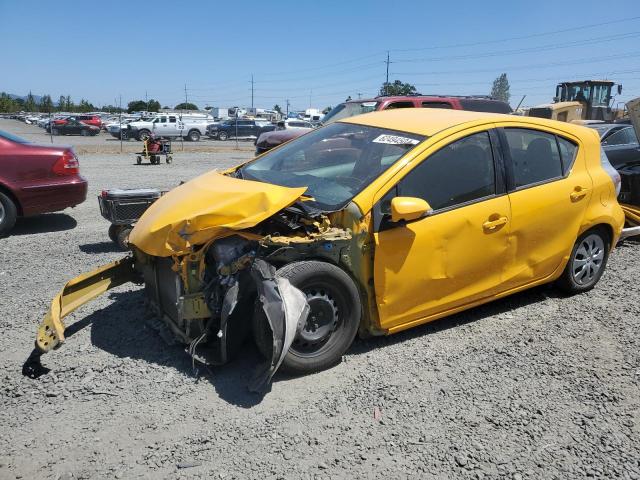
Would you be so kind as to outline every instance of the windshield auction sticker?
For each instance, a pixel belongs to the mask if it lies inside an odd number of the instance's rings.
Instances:
[[[400,136],[383,134],[373,140],[373,143],[378,143],[396,145],[415,145],[419,143],[418,140]]]

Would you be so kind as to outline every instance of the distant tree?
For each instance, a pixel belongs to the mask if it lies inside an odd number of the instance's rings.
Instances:
[[[135,100],[128,103],[127,113],[131,113],[135,111],[145,111],[147,107],[147,103],[143,100]]]
[[[199,110],[199,108],[195,104],[188,102],[184,102],[174,106],[175,110]]]
[[[503,73],[494,80],[491,92],[491,97],[501,101],[509,102],[510,96],[510,86],[507,77],[507,73]]]
[[[84,99],[81,99],[81,100],[77,108],[78,113],[79,112],[84,112],[82,113],[90,112],[95,110],[95,108],[91,103]]]
[[[110,105],[104,105],[100,107],[100,111],[108,112],[113,113],[117,113],[124,112],[125,110],[113,105],[108,104]]]
[[[164,106],[161,108],[165,109],[169,109],[169,107],[168,106]]]
[[[66,99],[62,94],[59,98],[57,105],[57,110],[60,111],[65,111]]]
[[[7,113],[11,113],[16,112],[20,110],[20,106],[16,100],[16,99],[11,98],[7,93],[3,92],[0,95],[0,112]]]
[[[160,102],[156,100],[152,99],[149,99],[147,107],[147,111],[152,112],[157,112],[160,110],[161,106]]]
[[[31,91],[30,91],[26,98],[24,108],[25,106],[25,111],[29,112],[33,112],[37,110],[37,108],[34,96],[32,95]]]
[[[334,108],[331,106],[329,106],[327,107],[323,110],[322,111],[323,114],[326,114]]]
[[[54,109],[53,100],[52,102],[51,96],[47,94],[42,97],[40,103],[39,107],[39,111],[45,113],[51,113]]]
[[[273,110],[279,113],[280,114],[282,114],[282,110],[280,106],[277,104],[276,103],[273,107]]]
[[[379,95],[384,95],[391,96],[400,95],[414,95],[418,93],[415,86],[408,83],[404,83],[400,80],[396,80],[392,83],[384,82],[380,89]]]
[[[73,101],[69,95],[68,94],[65,98],[65,111],[70,112],[74,112],[76,111],[76,107]]]

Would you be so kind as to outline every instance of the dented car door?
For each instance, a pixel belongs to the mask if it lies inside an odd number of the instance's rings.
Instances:
[[[485,130],[463,136],[430,154],[403,177],[381,198],[374,209],[375,239],[374,279],[381,328],[390,331],[400,330],[445,314],[456,308],[491,295],[497,291],[504,262],[511,216],[509,200],[505,192],[503,168],[497,149],[497,137]],[[417,197],[426,200],[434,211],[425,218],[404,224],[391,224],[388,214],[390,202],[393,197]]]

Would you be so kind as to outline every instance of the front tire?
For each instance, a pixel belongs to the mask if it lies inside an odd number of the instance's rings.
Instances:
[[[12,199],[0,191],[0,237],[5,235],[12,229],[15,224],[17,216],[17,208]]]
[[[226,132],[219,132],[218,137],[219,140],[224,141],[228,140],[229,136]]]
[[[276,276],[287,279],[304,293],[310,306],[310,310],[306,323],[298,332],[283,361],[282,368],[294,374],[305,374],[319,371],[337,365],[353,341],[358,329],[361,317],[361,303],[357,287],[351,278],[340,268],[330,263],[319,261],[302,261],[289,264],[277,271]],[[266,318],[261,318],[263,324],[254,326],[258,346],[263,354],[269,358],[271,348],[266,348],[271,342],[264,342],[264,333],[265,322],[269,338],[271,335]]]
[[[604,229],[597,227],[584,233],[579,237],[574,246],[567,264],[561,276],[558,280],[556,284],[560,290],[570,295],[588,291],[592,289],[600,279],[605,270],[608,259],[610,247],[610,237]]]
[[[139,131],[137,136],[138,140],[142,141],[146,141],[149,137],[150,135],[150,131],[145,129]]]

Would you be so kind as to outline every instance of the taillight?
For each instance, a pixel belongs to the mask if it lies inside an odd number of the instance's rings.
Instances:
[[[54,164],[52,168],[52,172],[57,175],[74,175],[79,173],[79,162],[77,158],[73,152],[67,149],[63,154]]]
[[[601,147],[600,157],[601,163],[602,168],[608,173],[612,180],[615,188],[616,193],[616,197],[620,194],[621,186],[621,177],[618,171],[613,167],[609,161],[603,148]]]

